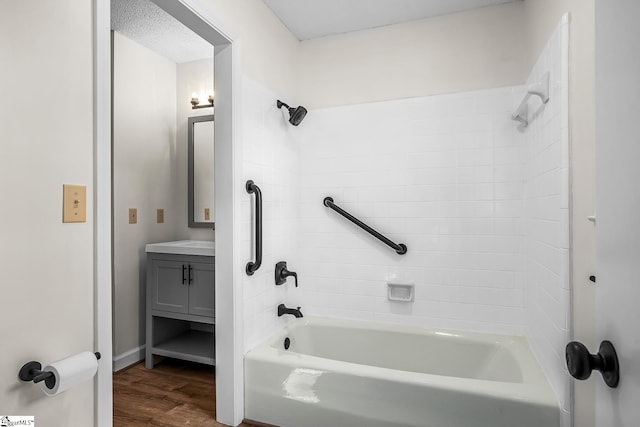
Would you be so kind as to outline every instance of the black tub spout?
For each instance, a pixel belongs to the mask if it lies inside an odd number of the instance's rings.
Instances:
[[[297,309],[295,309],[286,307],[284,304],[280,304],[277,308],[278,316],[280,317],[286,314],[292,315],[296,317],[297,318],[302,318],[303,316],[299,306]]]

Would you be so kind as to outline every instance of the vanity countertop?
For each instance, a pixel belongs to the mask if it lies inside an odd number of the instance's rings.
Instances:
[[[210,241],[182,240],[180,241],[175,241],[159,243],[147,244],[145,248],[145,252],[187,255],[208,256],[215,256],[215,242]]]

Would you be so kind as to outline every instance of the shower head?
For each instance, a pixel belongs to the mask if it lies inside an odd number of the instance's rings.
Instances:
[[[280,108],[283,106],[287,108],[290,116],[289,122],[294,126],[298,126],[302,120],[303,120],[307,113],[306,107],[301,106],[294,108],[279,100],[277,100],[277,107]]]

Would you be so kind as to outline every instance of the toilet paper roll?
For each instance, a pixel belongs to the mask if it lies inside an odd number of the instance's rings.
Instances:
[[[53,363],[45,367],[42,371],[49,371],[53,373],[55,377],[55,384],[52,388],[48,388],[44,381],[40,383],[43,390],[46,394],[51,396],[59,394],[82,382],[92,378],[97,371],[98,365],[98,361],[95,354],[87,351],[74,355]]]

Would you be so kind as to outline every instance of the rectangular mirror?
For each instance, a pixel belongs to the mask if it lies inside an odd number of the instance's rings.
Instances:
[[[189,227],[199,227],[214,228],[214,115],[190,117],[188,121],[188,202],[189,206],[188,215]]]

